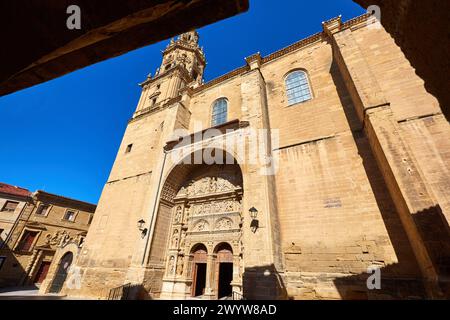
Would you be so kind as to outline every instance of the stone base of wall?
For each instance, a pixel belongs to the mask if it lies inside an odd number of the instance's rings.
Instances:
[[[160,297],[162,299],[185,299],[191,296],[190,287],[187,282],[186,280],[178,280],[175,279],[171,280],[167,280],[163,281],[162,290]],[[191,282],[190,280],[189,285]]]
[[[367,289],[367,279],[372,274],[327,273],[305,272],[279,272],[273,267],[246,268],[243,277],[244,298],[251,300],[287,299],[300,300],[373,300],[408,299],[422,299],[426,298],[422,279],[418,278],[388,277],[381,275],[381,289]],[[101,299],[107,299],[111,289],[123,285],[126,274],[126,270],[96,268],[95,270],[90,269],[88,275],[84,275],[83,280],[82,290],[71,289],[65,288],[64,292],[70,296]],[[169,288],[163,285],[163,278],[164,270],[160,268],[150,268],[145,271],[145,277],[142,284],[134,284],[133,296],[127,298],[132,299],[184,299],[190,295],[179,288]],[[186,289],[185,284],[179,283]]]
[[[161,294],[163,282],[162,280],[165,272],[164,267],[160,266],[161,267],[155,267],[147,268],[145,272],[143,284],[144,289],[147,294],[147,298],[150,299],[155,298],[159,298]]]
[[[339,300],[343,299],[348,300],[368,300],[413,299],[423,299],[426,297],[422,279],[414,278],[401,278],[385,277],[381,276],[380,284],[382,288],[370,290],[367,287],[367,279],[372,274],[358,274],[324,273],[293,272],[286,272],[283,277],[289,299],[302,300]]]
[[[126,278],[127,269],[106,268],[89,268],[88,271],[81,269],[82,278],[81,289],[77,289],[75,288],[71,289],[64,286],[62,293],[64,293],[72,297],[80,297],[102,299],[107,299],[111,289],[124,285],[124,282]]]
[[[246,299],[253,300],[282,300],[287,298],[287,291],[283,279],[283,274],[276,270],[275,266],[260,266],[262,267],[245,268],[243,275],[243,294]]]

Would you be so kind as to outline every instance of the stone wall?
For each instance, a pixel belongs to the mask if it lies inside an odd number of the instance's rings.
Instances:
[[[394,40],[401,49],[407,60],[413,67],[418,76],[425,81],[425,86],[428,92],[437,98],[444,113],[447,119],[450,119],[450,96],[448,88],[448,74],[450,73],[448,61],[449,54],[448,23],[450,19],[450,3],[446,1],[435,0],[423,1],[399,0],[353,0],[357,3],[366,8],[372,5],[376,5],[380,7],[381,11],[381,23]]]
[[[266,156],[279,156],[279,170],[272,176],[260,175],[260,166],[242,161],[230,150],[242,170],[243,182],[242,230],[243,292],[249,298],[335,299],[437,297],[442,296],[447,266],[446,229],[448,218],[448,142],[449,126],[443,117],[436,99],[425,90],[423,81],[417,76],[399,49],[383,29],[369,27],[364,16],[343,24],[338,18],[323,23],[325,31],[265,57],[257,54],[247,58],[247,65],[203,86],[180,91],[180,99],[155,110],[146,111],[130,121],[109,180],[104,189],[93,225],[86,241],[86,259],[78,262],[84,269],[84,282],[81,290],[72,294],[99,296],[102,289],[121,285],[128,281],[144,286],[147,294],[158,296],[161,290],[170,206],[162,200],[169,193],[173,195],[188,176],[190,167],[181,165],[170,157],[173,151],[167,144],[174,129],[185,128],[191,133],[210,127],[212,105],[216,99],[224,97],[228,100],[228,120],[238,119],[248,127],[236,127],[234,134],[247,134],[252,129],[267,129],[272,137],[278,135],[279,143],[262,145]],[[306,70],[312,93],[312,100],[288,106],[284,78],[292,70]],[[385,289],[375,292],[367,290],[366,283],[371,265],[380,268]],[[259,230],[252,232],[248,209],[258,207]],[[141,237],[135,222],[142,218],[147,222],[148,236]],[[212,140],[204,139],[194,146],[197,151],[211,146]],[[128,144],[133,144],[132,152],[124,153]],[[142,98],[137,109],[144,105]]]
[[[6,256],[6,260],[0,271],[0,287],[13,286],[32,285],[36,279],[37,273],[42,263],[52,262],[55,252],[59,246],[65,243],[72,242],[82,244],[90,225],[92,214],[95,209],[94,205],[88,204],[38,191],[34,197],[27,202],[15,226],[12,230],[11,236],[0,251],[0,255]],[[20,243],[26,231],[36,232],[37,234],[28,251],[20,250]],[[75,213],[74,221],[69,221],[63,218],[68,210],[73,210]],[[45,214],[35,214],[41,204],[46,204],[50,205]]]

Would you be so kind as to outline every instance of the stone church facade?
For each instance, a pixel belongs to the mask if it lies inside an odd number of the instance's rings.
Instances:
[[[132,283],[139,298],[186,299],[196,297],[215,299],[231,296],[252,299],[340,299],[448,297],[450,193],[450,128],[436,99],[425,91],[424,84],[394,42],[377,21],[363,16],[343,23],[339,17],[323,23],[323,31],[264,57],[258,53],[246,58],[246,65],[206,83],[201,79],[207,62],[196,31],[187,32],[169,43],[163,54],[161,67],[141,84],[142,94],[135,112],[130,120],[82,250],[74,264],[80,271],[80,286],[63,288],[68,295],[106,298],[111,289]],[[367,280],[376,268],[381,275],[381,289],[368,289]],[[228,161],[211,163],[202,157],[205,153]],[[256,145],[251,139],[256,131],[258,137]],[[235,144],[223,144],[226,139],[234,140]]]

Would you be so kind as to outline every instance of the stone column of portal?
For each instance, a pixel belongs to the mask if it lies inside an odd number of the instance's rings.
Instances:
[[[442,297],[442,291],[438,284],[439,274],[438,268],[439,262],[434,253],[438,252],[435,246],[441,242],[430,229],[430,222],[438,228],[440,221],[438,205],[433,199],[433,195],[427,188],[426,183],[416,162],[407,144],[401,136],[401,131],[391,109],[390,104],[387,100],[356,42],[350,29],[342,30],[340,18],[324,23],[324,30],[332,40],[334,59],[345,82],[360,120],[364,124],[364,128],[376,160],[397,210],[414,252],[425,281],[424,282],[429,297],[433,298]]]
[[[204,296],[208,299],[214,299],[215,294],[214,289],[214,282],[215,262],[215,255],[213,254],[208,254],[207,257],[206,279],[206,280]]]
[[[243,293],[242,292],[242,283],[240,275],[240,255],[236,254],[234,255],[233,256],[233,276],[231,284],[233,292]]]
[[[265,171],[269,166],[264,166],[263,162],[272,159],[271,132],[269,120],[267,101],[266,84],[260,69],[261,59],[260,55],[256,54],[246,59],[250,70],[241,76],[241,98],[242,120],[249,123],[247,130],[252,136],[246,142],[248,151],[241,167],[242,168],[244,184],[242,217],[243,217],[242,233],[243,251],[243,258],[245,262],[245,269],[243,273],[243,285],[244,295],[249,299],[277,299],[284,298],[283,285],[278,281],[279,273],[283,271],[280,246],[279,226],[274,172]],[[258,210],[257,220],[258,226],[256,230],[251,227],[252,220],[248,210],[253,207]],[[257,143],[250,142],[257,135]]]

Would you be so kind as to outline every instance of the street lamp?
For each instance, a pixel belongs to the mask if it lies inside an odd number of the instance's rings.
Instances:
[[[254,207],[253,207],[249,209],[249,213],[252,220],[250,224],[250,228],[253,233],[257,233],[256,232],[259,226],[259,221],[256,219],[258,214],[258,210]]]
[[[256,219],[257,218],[258,210],[254,207],[253,207],[249,209],[249,212],[252,219]]]
[[[145,224],[145,220],[141,219],[137,222],[137,225],[140,232],[141,230],[141,237],[144,238],[147,232],[147,228],[144,227]]]

